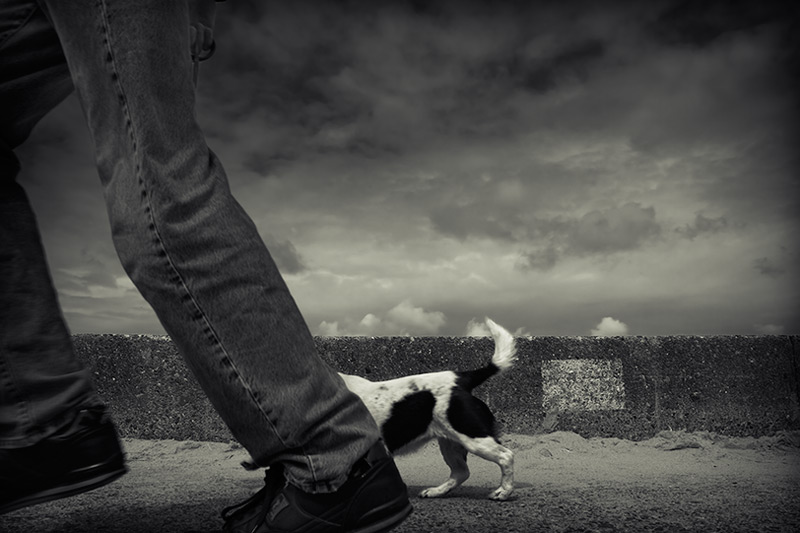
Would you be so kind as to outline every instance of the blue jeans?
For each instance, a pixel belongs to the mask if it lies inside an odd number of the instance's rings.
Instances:
[[[79,409],[99,403],[88,371],[77,362],[48,271],[33,212],[22,188],[15,180],[20,165],[12,150],[26,139],[36,122],[76,88],[95,145],[97,166],[108,209],[114,243],[125,270],[154,310],[226,425],[260,465],[282,462],[290,482],[309,492],[333,491],[343,482],[351,465],[379,438],[378,430],[363,403],[347,389],[338,375],[320,359],[307,326],[254,225],[230,193],[224,168],[208,147],[195,119],[187,5],[183,2],[159,0],[0,0],[0,447],[21,447],[33,444],[63,426]]]

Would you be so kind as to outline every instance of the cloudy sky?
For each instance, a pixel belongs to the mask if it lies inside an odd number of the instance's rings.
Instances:
[[[250,213],[277,260],[314,335],[463,335],[477,332],[474,322],[487,315],[521,335],[629,334],[634,335],[800,333],[799,282],[800,179],[796,143],[798,48],[797,15],[769,2],[362,2],[235,2],[218,8],[217,55],[202,66],[197,112],[211,147],[224,162],[235,195]],[[88,135],[74,95],[45,119],[19,153],[25,169],[20,179],[32,197],[67,321],[74,333],[163,333],[154,315],[127,279],[113,249]]]

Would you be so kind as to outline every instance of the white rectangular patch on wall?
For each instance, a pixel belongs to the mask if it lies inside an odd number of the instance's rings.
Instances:
[[[625,408],[625,394],[623,378],[623,366],[621,359],[570,359],[568,360],[547,360],[542,362],[543,407],[544,412],[620,410]]]

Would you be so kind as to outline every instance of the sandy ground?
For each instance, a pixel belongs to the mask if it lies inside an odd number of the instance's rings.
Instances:
[[[473,478],[447,498],[435,500],[413,498],[415,513],[395,531],[399,533],[583,531],[603,532],[624,531],[726,531],[794,532],[800,530],[800,433],[787,433],[763,439],[729,438],[703,433],[665,432],[643,443],[612,439],[585,439],[573,433],[558,432],[545,435],[508,435],[502,440],[516,452],[516,491],[509,502],[493,502],[484,497],[499,481],[499,468],[476,457],[469,458]],[[0,531],[5,533],[30,532],[170,532],[193,533],[218,531],[221,525],[219,509],[243,499],[262,485],[261,475],[239,468],[243,450],[232,444],[168,441],[124,440],[131,471],[119,481],[91,493],[22,510],[0,517]],[[433,443],[414,454],[396,459],[413,496],[423,488],[440,483],[449,473]]]

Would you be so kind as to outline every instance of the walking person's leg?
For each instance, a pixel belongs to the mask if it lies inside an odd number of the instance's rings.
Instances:
[[[71,92],[72,85],[58,38],[42,11],[32,2],[0,2],[0,514],[23,506],[85,491],[111,481],[124,473],[122,452],[113,426],[104,415],[102,405],[93,388],[89,371],[81,366],[75,356],[69,334],[63,320],[47,266],[36,221],[24,190],[15,180],[20,165],[12,149],[26,139],[34,124]]]
[[[260,464],[283,463],[292,482],[314,491],[342,481],[344,464],[353,464],[378,438],[377,428],[362,403],[344,387],[337,374],[318,357],[313,339],[283,280],[251,220],[232,197],[222,165],[208,147],[195,119],[187,8],[182,2],[111,0],[48,1],[51,18],[60,37],[96,149],[97,164],[106,199],[114,242],[125,270],[153,309],[235,436]]]
[[[126,271],[154,309],[223,419],[258,463],[281,469],[291,484],[280,491],[281,500],[270,490],[231,519],[289,521],[307,512],[328,516],[323,522],[310,518],[322,531],[334,531],[336,520],[362,520],[361,514],[388,527],[409,512],[404,487],[393,464],[375,445],[379,433],[366,408],[345,386],[336,373],[321,361],[304,321],[253,224],[230,194],[222,166],[207,146],[195,119],[186,4],[178,2],[113,0],[100,1],[75,0],[68,2],[48,2],[49,14],[59,36],[95,143],[98,167],[107,202],[114,241]],[[265,508],[277,502],[281,505],[267,516]],[[334,492],[313,500],[307,495]],[[382,490],[362,490],[365,483]]]

